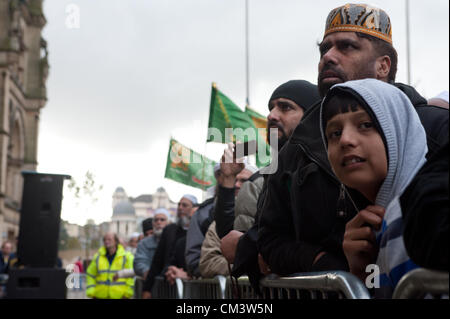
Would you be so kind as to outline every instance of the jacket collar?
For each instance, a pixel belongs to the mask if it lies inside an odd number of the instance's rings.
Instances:
[[[290,144],[299,145],[316,161],[324,168],[331,172],[331,169],[323,143],[319,125],[320,121],[320,110],[321,100],[319,102],[313,105],[304,115],[301,121],[294,131],[288,142]]]
[[[119,244],[116,251],[116,256],[123,256],[125,254],[125,250],[123,246],[120,244]],[[107,251],[105,247],[106,246],[102,246],[99,250],[99,254],[102,255],[106,256],[107,252]]]

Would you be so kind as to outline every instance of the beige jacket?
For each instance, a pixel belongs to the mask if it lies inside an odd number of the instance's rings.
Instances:
[[[253,226],[257,208],[257,204],[258,198],[263,186],[264,182],[264,178],[261,176],[253,181],[248,181],[243,183],[235,202],[235,212],[234,229],[241,232],[245,232]]]
[[[228,262],[222,254],[220,248],[221,242],[216,232],[215,221],[213,221],[209,227],[205,236],[201,249],[201,253],[199,265],[199,270],[202,278],[212,278],[217,275],[222,275],[226,276],[229,274],[228,267]]]

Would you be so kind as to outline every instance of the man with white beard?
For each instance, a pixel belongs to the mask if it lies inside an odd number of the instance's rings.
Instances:
[[[143,232],[146,237],[139,242],[137,248],[134,261],[134,272],[145,279],[148,273],[151,264],[162,233],[164,228],[168,225],[169,212],[164,208],[160,208],[155,211],[154,218],[148,218],[142,222],[143,228]]]

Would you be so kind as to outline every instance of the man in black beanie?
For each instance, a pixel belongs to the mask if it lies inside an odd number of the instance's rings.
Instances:
[[[148,218],[142,221],[143,233],[145,237],[149,237],[148,236],[153,234],[153,218]]]
[[[268,116],[268,135],[271,128],[278,128],[278,140],[279,150],[285,144],[302,118],[304,113],[316,102],[320,100],[320,98],[317,86],[305,80],[291,80],[279,86],[273,93],[269,101],[268,106],[270,112]]]
[[[258,230],[258,218],[260,205],[263,201],[266,191],[265,174],[263,186],[258,186],[258,181],[263,178],[258,172],[251,176],[249,180],[243,184],[240,196],[246,200],[245,206],[256,212],[255,221],[252,227],[244,233],[235,229],[229,232],[221,241],[221,247],[222,253],[229,263],[233,264],[232,275],[236,277],[247,274],[254,288],[257,289],[257,284],[263,273],[265,273],[263,259],[258,260],[258,252],[256,246],[256,242]],[[271,128],[278,128],[278,149],[281,149],[288,140],[296,127],[302,119],[303,115],[312,105],[320,100],[319,92],[317,86],[303,80],[291,80],[279,86],[273,93],[269,100],[268,107],[270,112],[268,116],[268,135]],[[261,261],[261,267],[257,264]]]

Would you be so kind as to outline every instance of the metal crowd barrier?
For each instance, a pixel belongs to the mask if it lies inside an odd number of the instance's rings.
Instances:
[[[370,299],[370,295],[368,290],[360,279],[350,273],[342,271],[337,271],[333,272],[325,272],[303,273],[295,274],[291,276],[272,279],[267,277],[261,280],[260,285],[263,291],[263,298],[270,299]]]
[[[6,294],[6,287],[8,280],[9,276],[6,274],[0,274],[0,299],[1,299],[5,298]]]
[[[227,279],[223,276],[216,276],[215,278],[205,279],[199,279],[183,280],[182,283],[183,287],[183,291],[182,298],[187,299],[225,299],[225,293],[227,286]]]
[[[324,272],[296,274],[290,277],[266,277],[260,281],[260,289],[263,293],[259,296],[251,286],[248,277],[240,277],[237,281],[237,287],[240,299],[357,299],[369,299],[370,295],[368,291],[361,281],[356,277],[349,273],[340,271],[334,272]],[[171,286],[161,277],[156,278],[152,296],[156,298],[170,299],[172,298],[183,299],[233,299],[233,286],[229,277],[219,276],[214,277],[216,278],[208,279],[177,280],[175,285]]]
[[[175,285],[171,285],[166,281],[164,277],[158,275],[155,279],[154,285],[152,289],[152,298],[157,299],[183,299],[183,283],[181,279],[177,278],[176,279]]]
[[[182,280],[177,277],[175,285],[171,285],[161,276],[155,278],[155,283],[152,292],[152,297],[158,299],[234,299],[234,288],[238,289],[239,298],[244,299],[370,299],[369,292],[361,280],[348,272],[336,271],[332,272],[298,273],[288,277],[278,277],[274,275],[267,276],[260,281],[260,296],[251,286],[248,277],[242,276],[237,279],[237,287],[234,287],[229,277],[219,276],[208,279],[200,279]],[[401,280],[394,291],[393,299],[444,298],[449,299],[449,273],[420,268],[407,273]],[[142,293],[142,278],[137,277],[135,284],[135,298],[140,300]]]
[[[412,299],[435,298],[440,299],[442,298],[449,299],[449,273],[447,272],[436,271],[422,268],[419,268],[409,272],[401,278],[393,294],[393,299]]]

